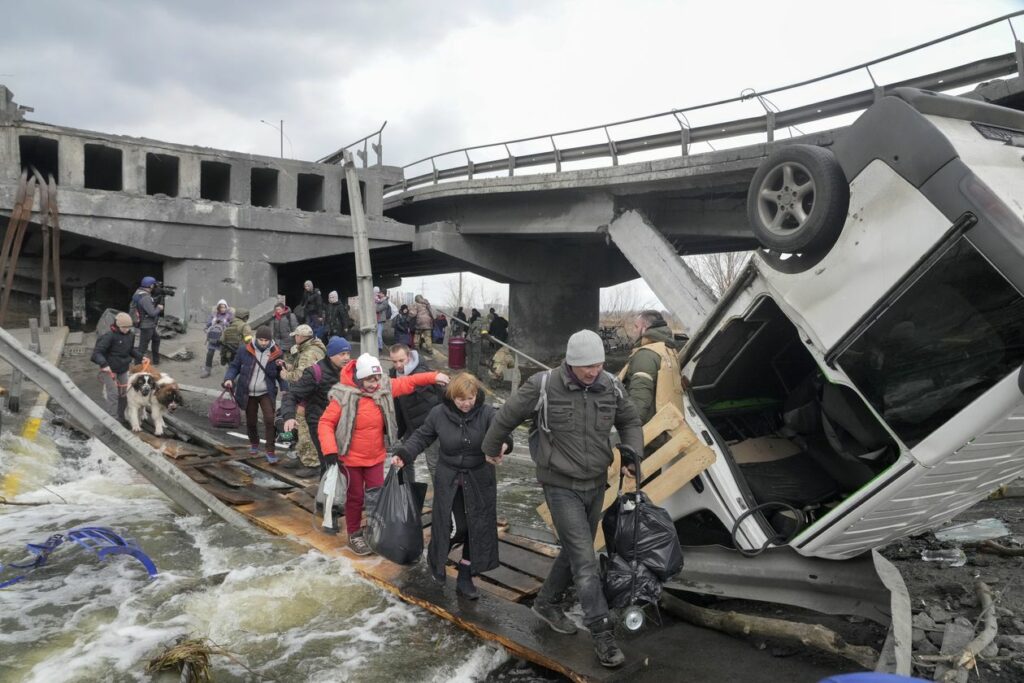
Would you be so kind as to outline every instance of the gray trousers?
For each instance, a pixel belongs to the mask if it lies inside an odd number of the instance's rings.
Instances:
[[[100,370],[98,377],[103,388],[104,407],[110,416],[123,421],[125,417],[124,412],[126,405],[126,395],[128,372],[123,372],[114,376]]]
[[[584,612],[584,622],[587,626],[608,617],[608,607],[604,596],[594,544],[597,527],[601,517],[604,492],[600,487],[587,491],[579,491],[543,484],[543,492],[562,548],[536,598],[539,603],[552,603],[558,601],[571,582],[575,583],[578,597]]]

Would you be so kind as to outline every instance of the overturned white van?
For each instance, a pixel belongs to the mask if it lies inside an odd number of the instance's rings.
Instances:
[[[1024,346],[1024,113],[984,103],[912,89],[898,89],[869,107],[831,149],[799,145],[780,146],[760,165],[748,194],[748,217],[763,247],[682,352],[685,419],[716,453],[716,462],[664,502],[677,521],[684,544],[720,543],[749,554],[784,545],[807,557],[848,559],[904,536],[934,528],[1024,472],[1024,399],[1021,376]]]

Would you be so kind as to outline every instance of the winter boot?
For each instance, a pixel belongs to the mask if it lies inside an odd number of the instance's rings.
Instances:
[[[117,403],[117,418],[120,423],[124,424],[126,421],[126,417],[125,413],[127,406],[127,396],[119,396]]]
[[[530,610],[543,621],[548,624],[551,629],[558,633],[567,634],[574,634],[578,630],[576,624],[566,616],[563,610],[556,603],[543,602],[538,598]]]
[[[618,667],[624,663],[625,657],[615,641],[613,626],[609,618],[605,618],[590,625],[594,646],[594,650],[601,665],[610,668]]]
[[[456,589],[457,594],[461,595],[471,600],[475,600],[479,598],[479,593],[472,580],[471,565],[463,561],[458,564],[458,572]]]
[[[211,376],[212,372],[212,368],[209,366],[204,366],[203,370],[201,371],[200,378],[207,378]]]
[[[435,568],[428,556],[428,566],[432,579],[437,583],[443,586],[446,582],[446,575],[445,568],[443,565],[438,572]]]

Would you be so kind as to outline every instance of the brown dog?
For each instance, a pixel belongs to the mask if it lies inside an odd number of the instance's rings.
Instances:
[[[143,417],[143,411],[148,411],[154,425],[154,435],[161,436],[164,430],[163,414],[167,411],[172,412],[183,402],[178,385],[170,376],[155,370],[147,363],[131,367],[129,372],[127,393],[127,416],[133,432],[141,432],[141,421]]]

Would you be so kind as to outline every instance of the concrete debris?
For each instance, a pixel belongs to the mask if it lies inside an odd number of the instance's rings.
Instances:
[[[915,629],[928,630],[932,630],[936,628],[935,620],[925,612],[920,612],[914,616],[912,622]]]
[[[1024,652],[1024,635],[1004,635],[1006,634],[997,636],[995,642],[999,647],[1004,648],[1013,652]]]
[[[945,623],[951,620],[954,617],[948,611],[941,606],[937,605],[933,605],[928,610],[928,615],[936,624]]]
[[[191,350],[186,347],[182,347],[170,353],[166,353],[161,351],[160,355],[165,358],[176,361],[188,361],[193,359],[195,355]]]

